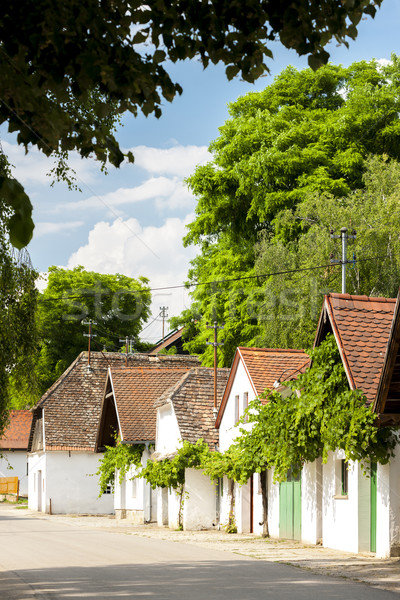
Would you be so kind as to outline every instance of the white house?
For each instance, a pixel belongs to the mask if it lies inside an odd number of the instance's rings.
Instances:
[[[195,368],[186,373],[173,387],[165,391],[156,402],[157,412],[157,423],[155,455],[159,460],[172,455],[182,446],[183,440],[194,444],[201,438],[213,450],[217,448],[218,437],[215,427],[214,396],[214,370],[207,368]],[[184,498],[182,524],[184,530],[211,529],[219,522],[219,499],[217,485],[199,470],[191,468],[185,470]],[[175,490],[158,489],[158,525],[177,529],[179,524],[179,502]],[[216,404],[218,408],[229,374],[229,369],[219,368],[217,372]]]
[[[176,355],[148,356],[141,356],[140,360],[135,361],[135,354],[127,368],[109,368],[101,409],[96,447],[100,452],[107,446],[114,446],[118,435],[120,443],[131,445],[140,444],[145,446],[142,458],[142,466],[146,464],[148,458],[153,451],[156,437],[156,411],[154,404],[163,392],[181,379],[184,374],[199,364],[197,357]],[[118,472],[115,479],[114,507],[117,518],[126,518],[135,523],[155,521],[157,517],[157,493],[140,477],[136,478],[137,472],[136,467],[132,467],[120,483]]]
[[[0,442],[0,477],[18,477],[19,483],[19,495],[28,497],[28,455],[27,455],[32,419],[32,414],[30,410],[11,410],[8,425]]]
[[[124,365],[124,357],[118,353],[91,352],[90,357],[87,352],[82,352],[70,366],[42,397],[33,411],[32,431],[29,446],[29,479],[28,502],[29,508],[41,512],[64,513],[112,513],[114,509],[111,491],[99,498],[98,478],[95,474],[97,470],[100,455],[95,451],[96,439],[103,393],[108,366],[111,364]]]
[[[302,350],[289,350],[239,347],[236,352],[215,425],[219,431],[219,445],[221,452],[226,451],[239,434],[238,422],[250,402],[263,394],[266,389],[271,389],[284,380],[293,378],[308,366],[309,356]],[[270,536],[300,539],[315,544],[321,536],[320,527],[316,518],[320,497],[317,492],[319,480],[322,476],[321,464],[307,466],[302,470],[301,481],[289,474],[288,481],[280,485],[273,483],[273,474],[270,470],[267,476],[268,518]],[[263,530],[263,516],[262,495],[260,475],[252,476],[245,486],[234,485],[235,494],[234,507],[236,523],[239,532],[252,532],[261,534]],[[230,490],[232,485],[225,476],[222,487],[221,506],[221,523],[227,523],[231,504]],[[240,428],[251,427],[243,423]]]
[[[317,332],[315,345],[319,345],[329,332],[333,334],[337,343],[350,388],[362,390],[369,403],[373,404],[380,426],[390,425],[398,428],[400,423],[400,359],[399,355],[400,323],[399,299],[376,298],[343,294],[328,294],[325,298]],[[386,465],[371,465],[368,478],[358,463],[345,464],[343,452],[330,453],[327,464],[323,465],[323,477],[322,481],[323,497],[321,517],[323,546],[354,552],[371,551],[380,557],[398,556],[400,547],[400,453],[397,445],[396,456]]]

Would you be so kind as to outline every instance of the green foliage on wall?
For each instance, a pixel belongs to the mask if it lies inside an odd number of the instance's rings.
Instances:
[[[360,391],[350,389],[334,338],[329,334],[324,342],[311,352],[312,365],[295,380],[286,384],[292,392],[287,398],[276,391],[267,392],[268,403],[264,404],[258,399],[251,403],[247,415],[252,428],[241,429],[241,434],[226,453],[210,453],[204,471],[213,478],[224,474],[243,485],[253,473],[273,468],[275,481],[284,481],[288,471],[294,464],[300,467],[306,462],[312,462],[321,457],[325,462],[329,451],[344,449],[346,460],[360,461],[366,467],[370,460],[384,464],[390,460],[396,440],[391,428],[377,428],[372,406]]]
[[[99,496],[106,492],[107,486],[111,485],[113,490],[115,485],[115,476],[117,471],[119,474],[119,483],[121,483],[131,467],[134,466],[140,470],[142,456],[145,446],[142,444],[133,445],[121,444],[118,439],[116,447],[107,446],[104,454],[100,461],[99,467],[96,473],[99,477],[99,488],[100,486]]]

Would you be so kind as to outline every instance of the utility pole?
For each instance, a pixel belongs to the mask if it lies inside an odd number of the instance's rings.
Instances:
[[[87,321],[80,322],[84,325],[88,325],[88,334],[84,333],[83,335],[88,338],[88,361],[87,370],[91,372],[92,369],[90,365],[91,349],[91,338],[97,337],[97,335],[92,333],[92,325],[98,324],[90,319]]]
[[[212,345],[214,348],[214,402],[213,413],[214,419],[216,419],[217,413],[217,364],[218,360],[217,355],[217,347],[224,345],[224,340],[218,343],[218,330],[223,329],[224,325],[219,326],[215,320],[213,325],[206,324],[208,329],[214,329],[214,340],[215,341],[211,342],[207,339],[206,341],[207,345]]]
[[[164,340],[164,332],[165,320],[168,316],[169,315],[165,313],[168,309],[168,307],[163,306],[161,307],[160,308],[160,315],[162,318],[162,340]]]
[[[128,335],[123,339],[119,339],[120,342],[124,342],[125,344],[125,365],[127,368],[128,364],[128,357],[132,355],[133,353],[132,349],[134,340],[133,336],[132,338],[132,335],[130,339]]]
[[[348,240],[352,239],[356,239],[356,232],[357,231],[353,230],[351,235],[346,232],[348,231],[346,227],[342,227],[340,235],[334,235],[333,230],[330,231],[330,237],[333,239],[341,239],[342,245],[342,260],[332,259],[331,257],[331,263],[342,264],[342,294],[346,294],[346,270],[347,264],[355,264],[355,260],[347,260],[347,244]]]

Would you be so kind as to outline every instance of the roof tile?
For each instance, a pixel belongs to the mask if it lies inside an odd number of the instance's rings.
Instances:
[[[336,328],[337,339],[344,358],[345,365],[353,381],[352,386],[363,391],[370,403],[375,399],[380,375],[383,367],[385,353],[389,337],[394,311],[396,299],[380,298],[331,293],[325,297],[327,305],[333,319],[333,324]]]
[[[32,412],[29,410],[13,410],[10,412],[9,423],[0,442],[0,448],[7,450],[27,450],[28,446],[32,420]]]

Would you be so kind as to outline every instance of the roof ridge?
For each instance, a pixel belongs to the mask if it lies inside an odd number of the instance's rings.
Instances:
[[[328,297],[345,299],[346,300],[369,301],[376,302],[380,302],[395,303],[397,298],[374,297],[375,296],[360,295],[348,294],[330,292],[325,295]]]
[[[305,354],[305,350],[303,349],[294,349],[290,348],[286,349],[278,348],[268,348],[248,347],[244,347],[240,346],[236,349],[243,351],[241,350],[248,351],[273,352],[282,353],[300,353]]]
[[[81,351],[71,364],[70,364],[55,382],[46,390],[38,402],[33,408],[38,408],[42,406],[48,399],[68,377],[75,367],[80,363],[82,359],[87,357],[88,353],[87,351]],[[91,353],[92,358],[98,359],[103,358],[107,363],[107,355],[114,358],[119,357],[123,358],[122,354],[115,352],[104,353],[95,351]]]

